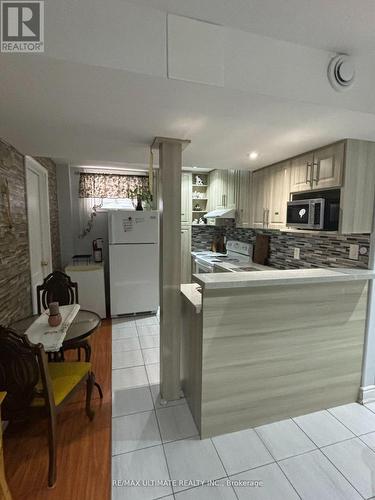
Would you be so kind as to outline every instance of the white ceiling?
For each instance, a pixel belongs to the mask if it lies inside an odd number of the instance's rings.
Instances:
[[[142,4],[168,12],[231,27],[265,36],[326,50],[353,53],[375,50],[374,28],[375,24],[375,2],[371,0],[130,0],[135,3]]]
[[[191,144],[184,153],[184,165],[211,168],[258,168],[312,148],[347,137],[375,140],[375,103],[372,79],[365,71],[368,65],[375,75],[374,58],[362,59],[363,70],[359,85],[350,93],[336,96],[326,82],[325,70],[330,54],[322,51],[301,50],[291,45],[275,46],[280,50],[291,53],[290,68],[297,61],[295,71],[286,76],[280,73],[281,87],[271,72],[265,70],[255,83],[243,73],[244,64],[232,64],[229,76],[230,86],[218,87],[167,79],[165,73],[165,15],[155,16],[155,7],[267,35],[320,48],[360,50],[362,54],[375,47],[375,36],[373,28],[375,2],[361,1],[361,10],[354,1],[292,0],[285,1],[203,0],[198,1],[138,0],[132,5],[140,24],[134,21],[127,10],[109,12],[101,31],[81,28],[86,6],[88,19],[93,16],[90,4],[96,13],[105,6],[98,0],[64,1],[51,0],[48,6],[47,29],[49,49],[45,55],[0,55],[0,135],[27,154],[52,157],[60,161],[88,165],[117,165],[125,163],[139,169],[148,164],[148,147],[155,135],[191,139]],[[258,160],[250,163],[246,155],[252,149],[260,152]],[[122,0],[115,0],[120,10],[131,4]],[[231,31],[231,51],[237,42]],[[249,40],[238,32],[244,47]],[[241,56],[246,63],[248,53],[243,49]],[[273,51],[272,41],[268,41],[268,53]],[[59,16],[53,17],[54,2]],[[250,76],[254,71],[250,64],[247,68]],[[233,78],[236,71],[243,80]],[[148,40],[155,41],[149,50]],[[260,45],[264,40],[252,40]],[[311,75],[306,74],[311,67]]]

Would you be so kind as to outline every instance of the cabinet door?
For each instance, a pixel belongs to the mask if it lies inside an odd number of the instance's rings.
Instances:
[[[252,207],[253,221],[252,226],[255,228],[263,228],[265,224],[265,203],[266,199],[265,186],[265,169],[253,172],[252,199]]]
[[[192,199],[192,177],[190,173],[185,173],[183,172],[181,176],[181,223],[189,224],[191,221]]]
[[[291,160],[291,192],[307,191],[312,189],[313,162],[313,153],[308,153],[300,156]]]
[[[342,183],[342,177],[344,157],[344,143],[339,143],[319,150],[314,153],[313,174],[313,189],[322,188],[341,187]]]
[[[226,180],[226,184],[224,193],[224,208],[232,209],[236,209],[236,171],[232,169],[227,171]]]
[[[250,171],[243,170],[239,171],[236,171],[236,208],[237,214],[236,223],[237,227],[241,227],[248,228],[252,226],[252,213],[251,209],[252,201],[252,174]]]
[[[217,169],[209,173],[209,188],[208,192],[209,204],[209,211],[213,210],[226,208],[227,193],[228,171],[226,170],[219,170]]]
[[[182,226],[181,229],[181,283],[191,283],[191,226]]]
[[[267,218],[269,228],[276,229],[285,227],[286,223],[286,217],[287,201],[289,200],[290,180],[290,162],[286,161],[272,167],[270,167],[270,182],[271,188],[270,203],[268,219]]]

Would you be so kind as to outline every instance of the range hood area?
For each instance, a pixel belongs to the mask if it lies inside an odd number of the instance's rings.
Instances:
[[[214,218],[231,219],[235,219],[235,209],[230,209],[224,208],[226,209],[217,209],[210,212],[209,212],[203,216],[206,218]]]

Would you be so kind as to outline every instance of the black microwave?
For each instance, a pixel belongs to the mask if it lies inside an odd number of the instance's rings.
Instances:
[[[333,191],[326,197],[307,198],[307,193],[300,195],[302,199],[295,199],[295,198],[287,203],[287,226],[299,229],[326,230],[333,231],[338,230],[339,219],[340,203],[339,197],[333,196]],[[313,193],[309,193],[310,197]]]

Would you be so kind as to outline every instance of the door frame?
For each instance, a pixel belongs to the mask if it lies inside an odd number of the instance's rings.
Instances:
[[[27,176],[30,171],[38,176],[39,184],[39,195],[41,221],[42,247],[43,259],[47,260],[47,264],[44,268],[43,276],[45,277],[52,272],[52,254],[51,235],[50,218],[49,197],[48,174],[48,170],[33,158],[29,156],[25,156],[25,182],[26,202],[27,202],[28,190],[28,183]],[[30,257],[30,279],[33,273],[31,266],[33,249],[31,244],[32,240],[30,236],[30,225],[28,220],[29,259]],[[31,295],[32,293],[33,309],[34,313],[36,313],[36,290],[32,286]],[[28,202],[26,204],[28,209]],[[49,256],[46,259],[45,256]]]

